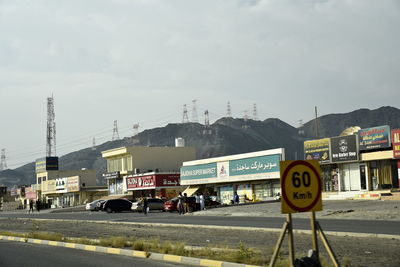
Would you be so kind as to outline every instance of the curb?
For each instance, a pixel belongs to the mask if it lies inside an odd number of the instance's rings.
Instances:
[[[53,246],[69,248],[109,254],[118,255],[141,258],[147,258],[158,261],[163,261],[171,263],[176,263],[192,265],[196,266],[217,267],[259,267],[254,265],[250,265],[228,262],[197,258],[157,253],[133,250],[98,246],[88,245],[73,243],[57,241],[52,241],[28,238],[15,237],[11,236],[4,236],[0,235],[0,240],[19,242],[36,244]]]
[[[139,226],[162,227],[172,227],[193,228],[193,225],[189,224],[181,224],[159,223],[130,222],[101,221],[86,220],[83,222],[102,224],[114,224]],[[270,232],[281,232],[281,228],[258,228],[254,227],[234,226],[203,225],[196,225],[196,228],[205,229],[209,229],[213,230],[217,229],[224,230],[236,230],[247,231]],[[344,232],[328,231],[324,231],[325,235],[329,235],[343,237],[363,237],[378,238],[395,239],[400,240],[400,235],[381,234],[371,233],[364,233]],[[13,218],[19,220],[33,220],[38,221],[73,222],[77,223],[83,221],[79,220],[59,219],[49,219],[27,218]],[[293,229],[293,232],[299,234],[312,234],[311,230]]]

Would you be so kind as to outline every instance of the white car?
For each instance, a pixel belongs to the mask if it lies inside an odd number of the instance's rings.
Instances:
[[[96,200],[92,202],[86,204],[86,210],[95,211],[99,211],[100,209],[100,204],[106,201],[104,200],[98,199],[100,200]]]

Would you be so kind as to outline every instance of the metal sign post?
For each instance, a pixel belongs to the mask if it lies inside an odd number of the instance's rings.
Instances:
[[[294,266],[295,258],[294,248],[293,227],[291,213],[300,212],[311,212],[310,220],[312,235],[312,247],[319,261],[319,253],[317,235],[318,233],[335,267],[340,266],[334,253],[322,229],[316,220],[315,211],[322,211],[322,196],[321,198],[322,187],[319,163],[314,160],[308,160],[306,161],[282,161],[280,165],[281,179],[282,201],[281,207],[282,213],[287,213],[287,218],[284,224],[269,265],[271,267],[275,266],[276,261],[284,238],[286,233],[288,234],[288,242],[290,266]]]

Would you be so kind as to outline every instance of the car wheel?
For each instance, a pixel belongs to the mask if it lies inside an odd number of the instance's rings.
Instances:
[[[112,213],[113,211],[109,206],[106,210],[107,213]]]

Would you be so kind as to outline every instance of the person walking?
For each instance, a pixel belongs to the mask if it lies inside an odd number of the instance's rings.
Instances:
[[[184,213],[188,213],[189,211],[189,205],[188,200],[187,193],[184,193],[183,200]]]
[[[201,210],[200,203],[200,197],[198,193],[195,195],[196,209],[197,210]]]
[[[143,207],[143,212],[145,216],[147,216],[148,210],[148,201],[146,197],[143,197],[142,201]]]
[[[33,208],[33,201],[31,198],[29,201],[29,209],[28,213],[32,213],[31,212],[33,213],[34,209]]]
[[[41,202],[39,198],[36,202],[36,208],[38,212],[40,212],[41,204]]]
[[[201,193],[199,197],[200,201],[200,210],[205,210],[205,199],[203,194]]]
[[[177,208],[180,216],[181,215],[184,213],[183,210],[183,196],[181,192],[180,191],[178,197]]]

